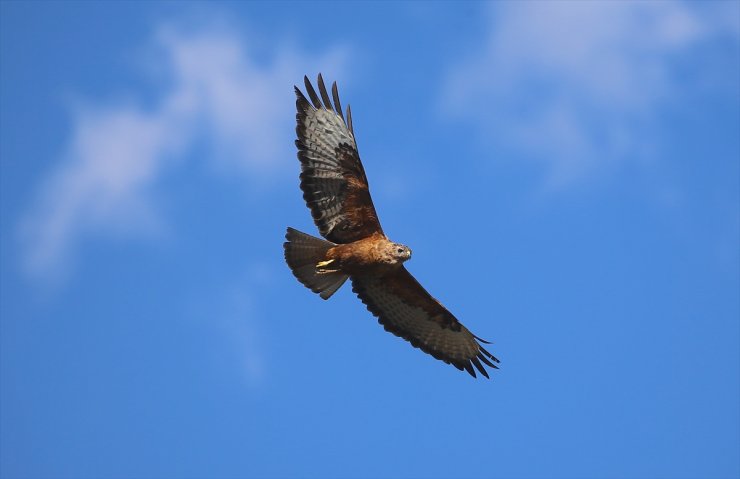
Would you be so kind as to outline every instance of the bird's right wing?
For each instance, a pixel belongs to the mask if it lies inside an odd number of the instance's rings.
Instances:
[[[332,87],[333,105],[326,88],[322,77],[319,73],[318,85],[321,98],[317,94],[307,77],[303,77],[310,102],[296,86],[297,136],[296,144],[302,171],[300,178],[304,199],[322,236],[335,243],[348,243],[382,232],[369,191],[368,182],[358,153],[353,130],[350,107],[347,108],[346,121],[341,109],[336,83]]]
[[[450,364],[461,370],[465,370],[475,378],[475,368],[485,377],[489,377],[482,363],[492,368],[500,361],[479,344],[487,342],[474,335],[453,316],[446,308],[429,294],[405,268],[401,267],[393,273],[383,276],[351,276],[353,290],[384,327],[388,331],[407,340],[414,346],[438,359]]]

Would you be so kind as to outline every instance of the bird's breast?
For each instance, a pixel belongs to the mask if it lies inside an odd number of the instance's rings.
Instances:
[[[338,245],[330,249],[327,254],[327,258],[337,261],[340,269],[347,274],[351,275],[374,274],[378,274],[395,269],[401,265],[389,264],[387,253],[387,244],[390,243],[384,236],[373,236],[350,243]]]

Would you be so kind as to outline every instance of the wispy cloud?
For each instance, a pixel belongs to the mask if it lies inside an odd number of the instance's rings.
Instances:
[[[205,344],[212,340],[215,347],[207,349],[209,360],[218,364],[218,374],[226,374],[229,381],[238,378],[253,391],[260,390],[268,376],[271,355],[268,335],[270,312],[269,302],[262,299],[276,288],[276,281],[284,272],[283,267],[261,259],[250,259],[242,264],[235,275],[222,277],[219,281],[202,281],[193,292],[182,297],[180,317],[188,322],[190,326],[212,335],[202,339]]]
[[[162,231],[166,224],[154,201],[158,181],[175,167],[197,141],[208,146],[210,160],[219,161],[222,169],[242,173],[256,184],[292,157],[293,116],[292,87],[306,72],[314,72],[319,68],[334,74],[341,66],[345,57],[342,47],[318,56],[284,45],[278,45],[270,52],[252,50],[249,40],[220,21],[187,28],[171,24],[161,26],[143,48],[143,56],[152,59],[143,75],[161,80],[151,88],[161,92],[147,108],[137,99],[147,92],[128,91],[110,94],[135,99],[124,103],[76,106],[71,136],[56,168],[43,181],[36,200],[21,225],[25,269],[32,276],[45,279],[61,276],[81,236],[100,233],[133,236],[148,236]]]
[[[548,162],[550,186],[556,187],[567,184],[600,167],[628,157],[646,157],[655,147],[643,132],[654,120],[660,107],[671,101],[679,101],[681,90],[680,72],[675,68],[677,59],[702,42],[719,34],[737,35],[737,22],[726,21],[727,12],[711,11],[701,13],[680,2],[546,2],[495,3],[489,11],[489,30],[481,48],[452,69],[442,94],[444,110],[456,117],[473,122],[485,138],[493,138],[527,156]]]
[[[220,335],[220,340],[226,341],[227,353],[231,356],[230,361],[237,369],[238,374],[243,377],[247,385],[254,387],[259,386],[264,379],[266,367],[265,355],[262,347],[261,326],[261,320],[262,316],[254,298],[248,293],[249,289],[242,284],[227,289],[225,294],[218,298],[218,311],[212,311],[214,302],[209,302],[210,310],[204,316],[224,333]]]

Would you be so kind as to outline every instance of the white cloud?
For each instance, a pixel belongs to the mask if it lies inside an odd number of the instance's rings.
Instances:
[[[321,70],[333,76],[341,66],[344,56],[341,47],[318,57],[281,44],[266,54],[249,49],[251,43],[220,22],[187,29],[171,25],[161,26],[144,49],[144,56],[155,60],[148,65],[155,78],[166,79],[164,87],[149,109],[132,101],[111,105],[85,105],[75,110],[71,137],[57,167],[43,182],[36,201],[21,225],[26,271],[35,277],[50,279],[64,273],[70,255],[82,234],[99,233],[134,236],[148,235],[162,231],[166,224],[158,213],[154,199],[157,181],[169,172],[198,140],[209,146],[209,161],[219,161],[222,169],[239,172],[256,184],[294,157],[292,142],[294,117],[292,87],[306,74]],[[135,97],[136,92],[123,92],[128,97]]]
[[[551,187],[566,184],[603,165],[623,158],[643,156],[654,147],[642,132],[653,120],[659,107],[672,100],[680,100],[678,74],[673,68],[675,60],[701,41],[721,30],[736,35],[737,31],[694,11],[685,4],[672,1],[648,2],[562,2],[517,2],[495,3],[490,10],[489,31],[480,49],[454,67],[447,80],[442,98],[444,110],[454,116],[474,122],[486,138],[494,138],[525,155],[548,162]]]

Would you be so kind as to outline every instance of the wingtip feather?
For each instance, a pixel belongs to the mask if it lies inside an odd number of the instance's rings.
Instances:
[[[350,105],[348,103],[346,111],[346,119],[347,125],[351,133],[354,135],[353,125],[351,109]]]
[[[489,352],[486,349],[479,345],[479,349],[481,352],[482,353],[490,359],[497,363],[500,363],[499,359],[497,358]]]
[[[334,102],[334,104],[336,112],[342,119],[345,123],[346,124],[342,110],[342,109],[339,97],[337,85],[336,81],[334,81],[332,85],[332,94]]]
[[[477,357],[479,359],[482,361],[483,361],[483,363],[492,368],[498,369],[498,367],[485,357],[485,355],[479,353]]]
[[[481,364],[477,357],[473,357],[471,360],[472,363],[475,367],[482,375],[488,379],[490,379],[489,375],[485,369]]]
[[[478,341],[485,344],[490,344],[492,343],[479,337],[475,335],[472,336]]]
[[[304,76],[304,83],[308,94],[314,107],[318,109],[322,108],[323,106],[313,86],[307,76]]]
[[[324,105],[327,110],[334,111],[334,108],[330,99],[321,73],[318,73],[318,86],[321,97]]]

